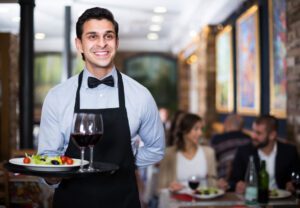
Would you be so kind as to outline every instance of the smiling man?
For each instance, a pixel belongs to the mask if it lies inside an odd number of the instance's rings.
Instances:
[[[277,140],[277,135],[278,121],[274,116],[264,115],[256,119],[252,127],[252,143],[238,148],[233,164],[230,180],[231,188],[235,188],[236,193],[244,193],[245,189],[245,175],[250,155],[254,155],[254,160],[257,172],[259,171],[259,165],[261,160],[266,160],[266,168],[269,175],[269,189],[287,189],[291,191],[294,189],[291,183],[291,173],[296,170],[300,169],[299,164],[300,166],[299,156],[297,152],[296,147],[290,144],[284,143]]]
[[[164,130],[155,101],[149,91],[143,86],[124,74],[120,73],[115,67],[114,60],[119,43],[118,32],[118,24],[109,10],[96,7],[86,10],[79,18],[76,25],[76,47],[85,62],[85,67],[81,73],[72,77],[63,83],[50,90],[43,104],[42,114],[39,137],[38,153],[44,155],[64,155],[75,158],[80,158],[79,150],[70,139],[71,124],[74,113],[86,112],[93,113],[101,113],[104,124],[104,133],[102,138],[94,148],[94,161],[118,164],[119,170],[113,175],[102,174],[94,174],[87,177],[63,179],[51,178],[45,180],[50,184],[56,184],[53,207],[77,207],[126,208],[139,208],[140,204],[135,174],[135,166],[144,167],[158,162],[163,158],[165,145]],[[144,145],[137,152],[135,143],[137,138],[141,138]]]

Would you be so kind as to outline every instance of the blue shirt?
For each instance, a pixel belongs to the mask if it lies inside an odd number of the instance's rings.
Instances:
[[[163,126],[161,122],[156,104],[151,94],[145,87],[123,73],[122,75],[125,97],[125,104],[128,116],[129,125],[133,150],[135,153],[135,143],[138,138],[142,139],[143,146],[139,148],[136,157],[136,165],[139,167],[144,167],[155,163],[159,161],[163,158],[165,145],[165,139]],[[75,75],[65,82],[58,85],[50,90],[47,95],[43,104],[38,143],[38,154],[51,155],[64,155],[69,142],[70,136],[71,126],[74,110],[76,92],[78,85],[78,75]],[[88,87],[87,82],[88,77],[93,75],[86,69],[84,68],[82,84],[80,91],[80,108],[89,109],[97,109],[114,108],[119,107],[118,88],[117,83],[117,73],[115,67],[107,76],[112,75],[116,85],[112,87],[102,84],[97,87],[92,89]]]

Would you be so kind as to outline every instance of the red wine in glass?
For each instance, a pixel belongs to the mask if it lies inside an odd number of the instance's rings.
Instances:
[[[189,176],[188,183],[189,187],[193,190],[196,190],[198,187],[200,183],[200,178],[197,176],[191,176],[190,178]]]
[[[197,189],[199,185],[199,181],[189,181],[188,183],[190,188],[194,190],[196,190]]]
[[[86,134],[76,133],[72,133],[71,136],[73,140],[78,147],[88,147],[90,145],[94,145],[101,139],[103,134],[101,133],[94,133]]]
[[[88,147],[90,148],[90,161],[88,171],[96,171],[93,167],[93,148],[95,145],[101,138],[103,134],[103,124],[102,115],[98,113],[74,113],[72,124],[71,133],[71,137],[74,142],[79,149],[80,149],[81,155],[81,160],[79,172],[84,172],[83,164],[85,148]]]

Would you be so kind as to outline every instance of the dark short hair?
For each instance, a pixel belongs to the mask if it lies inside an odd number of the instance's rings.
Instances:
[[[112,12],[107,9],[98,7],[94,7],[94,8],[87,9],[78,19],[77,23],[76,24],[76,32],[77,38],[81,39],[81,38],[83,31],[83,24],[87,21],[91,19],[95,19],[100,20],[105,19],[109,21],[114,25],[114,29],[116,34],[117,39],[118,37],[119,27],[117,22],[116,22],[112,13]]]
[[[178,126],[177,137],[176,143],[177,150],[184,150],[185,146],[184,137],[185,134],[189,133],[194,126],[197,122],[201,122],[202,120],[203,119],[199,116],[195,114],[190,113],[186,113],[182,118]]]
[[[274,116],[270,115],[263,115],[259,117],[254,121],[255,124],[260,125],[264,125],[266,126],[266,130],[269,132],[273,131],[277,131],[278,125],[278,121]]]

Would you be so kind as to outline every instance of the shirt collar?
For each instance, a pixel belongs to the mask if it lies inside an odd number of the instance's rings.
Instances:
[[[88,82],[87,79],[88,81],[88,77],[95,77],[94,75],[89,72],[86,68],[84,68],[83,73],[82,84],[82,88],[83,86],[86,90],[87,88],[89,89],[87,82]],[[115,66],[114,66],[112,70],[112,71],[102,78],[103,79],[111,75],[113,76],[114,82],[115,83],[114,86],[115,87],[119,86],[116,84],[118,83],[117,72]]]
[[[277,142],[275,142],[272,152],[268,155],[266,155],[263,151],[259,149],[258,152],[258,153],[261,159],[263,157],[264,158],[270,158],[276,155],[277,153]]]

